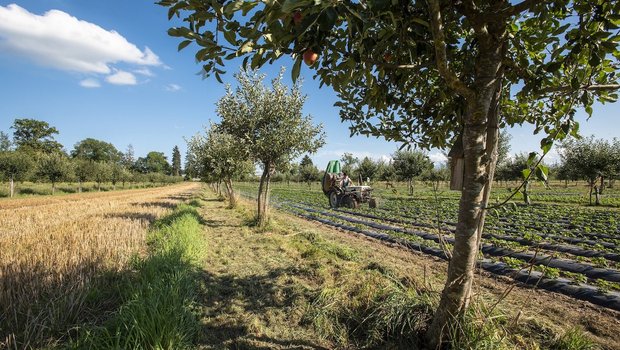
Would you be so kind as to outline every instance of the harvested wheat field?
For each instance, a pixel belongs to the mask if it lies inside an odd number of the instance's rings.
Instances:
[[[33,347],[51,345],[59,340],[54,336],[85,320],[102,318],[99,310],[106,310],[105,303],[114,304],[114,299],[96,294],[95,283],[106,283],[105,278],[123,278],[118,272],[123,271],[134,256],[144,254],[147,228],[152,221],[170,212],[175,205],[200,189],[200,185],[196,183],[184,183],[167,187],[54,197],[41,197],[0,201],[0,288],[0,347],[18,344],[22,347]]]

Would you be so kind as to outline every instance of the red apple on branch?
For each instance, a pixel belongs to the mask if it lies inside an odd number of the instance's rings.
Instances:
[[[307,49],[304,53],[303,55],[303,59],[305,63],[309,66],[311,66],[316,62],[318,58],[318,54],[316,53],[311,49]]]

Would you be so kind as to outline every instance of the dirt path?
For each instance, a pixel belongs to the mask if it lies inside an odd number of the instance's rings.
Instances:
[[[225,203],[209,198],[202,210],[208,227],[206,232],[209,251],[205,267],[205,281],[207,293],[201,310],[203,317],[202,348],[240,348],[263,349],[271,348],[298,349],[314,349],[334,346],[322,339],[303,316],[314,295],[326,286],[332,286],[344,277],[359,276],[369,264],[380,265],[401,277],[409,277],[439,292],[443,284],[447,267],[447,262],[396,247],[391,247],[379,242],[301,219],[285,213],[274,212],[275,222],[272,229],[265,232],[257,232],[246,225],[254,206],[246,202],[237,210],[225,209]],[[525,335],[522,348],[528,348],[533,339],[543,342],[553,335],[552,331],[560,332],[577,325],[590,332],[593,338],[607,349],[620,349],[620,313],[553,293],[515,286],[506,299],[500,302],[497,307],[508,319],[506,328]],[[476,288],[476,299],[488,305],[494,304],[503,292],[514,283],[511,279],[494,277],[481,271]],[[314,252],[318,247],[310,238],[317,234],[325,241],[320,249],[337,253]],[[352,259],[340,259],[350,253],[346,249],[351,250]]]

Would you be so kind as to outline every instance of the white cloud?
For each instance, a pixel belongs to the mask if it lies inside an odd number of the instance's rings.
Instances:
[[[88,88],[97,88],[101,86],[99,81],[97,79],[89,78],[88,78],[81,81],[79,82],[80,86]]]
[[[181,90],[181,86],[180,86],[176,84],[168,84],[165,88],[167,91],[174,92]]]
[[[132,73],[124,71],[117,71],[117,72],[113,74],[108,76],[105,78],[108,83],[116,85],[136,85],[137,83],[136,77]]]
[[[440,164],[441,163],[446,163],[448,159],[447,158],[443,153],[439,152],[433,152],[428,155],[430,160],[436,165]]]
[[[142,51],[116,31],[104,29],[97,25],[77,18],[59,10],[51,10],[41,15],[34,14],[15,4],[0,7],[0,50],[27,57],[40,65],[47,66],[62,70],[86,73],[110,74],[115,72],[114,64],[119,63],[133,64],[141,66],[162,66],[159,57],[147,47]],[[110,77],[117,76],[117,72]]]
[[[139,69],[137,69],[132,72],[145,76],[150,77],[152,77],[156,75],[149,69],[145,67]]]

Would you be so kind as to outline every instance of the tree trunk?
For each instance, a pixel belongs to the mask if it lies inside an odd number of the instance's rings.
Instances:
[[[14,194],[14,177],[15,176],[11,175],[9,181],[9,185],[10,189],[9,194],[10,198],[13,198]]]
[[[452,254],[449,264],[447,280],[442,293],[440,303],[434,316],[427,335],[430,348],[439,348],[445,339],[444,335],[457,328],[457,324],[462,318],[471,300],[471,292],[479,249],[481,242],[487,203],[489,198],[497,160],[497,153],[499,134],[498,124],[499,116],[499,106],[502,87],[501,82],[496,80],[495,84],[488,84],[492,89],[480,89],[475,103],[469,103],[464,120],[463,140],[464,156],[464,173],[463,188],[459,205],[458,220]]]
[[[590,185],[589,192],[589,205],[592,205],[592,198],[593,186],[593,182],[590,182],[589,185]]]
[[[52,195],[56,194],[55,193],[55,182],[52,182]]]
[[[101,182],[96,183],[98,184],[98,190],[100,193],[101,189]]]
[[[225,182],[226,187],[227,191],[227,194],[229,202],[229,208],[235,208],[237,204],[237,199],[234,192],[231,179],[226,179]]]
[[[452,257],[449,263],[447,280],[443,290],[439,306],[434,316],[429,332],[429,339],[433,348],[441,344],[443,337],[448,331],[454,320],[458,320],[469,305],[475,265],[477,258],[479,237],[481,234],[479,224],[483,214],[482,208],[483,204],[487,165],[484,161],[485,145],[485,128],[478,126],[465,126],[463,139],[465,152],[464,157],[464,184],[459,205],[458,222],[456,229]]]
[[[604,178],[602,175],[600,178],[600,184],[598,194],[602,195],[603,194],[603,190],[605,186],[604,185]]]
[[[268,220],[269,191],[270,180],[273,170],[273,166],[268,163],[264,165],[264,169],[260,180],[258,196],[257,201],[258,206],[257,217],[257,226],[263,227],[267,224]]]
[[[413,188],[412,179],[410,179],[412,178],[408,179],[408,192],[411,197],[413,194]]]
[[[600,199],[600,195],[601,191],[599,187],[598,189],[597,186],[594,186],[595,201],[595,205],[597,206],[601,205]]]
[[[78,193],[82,193],[82,181],[78,179]]]

